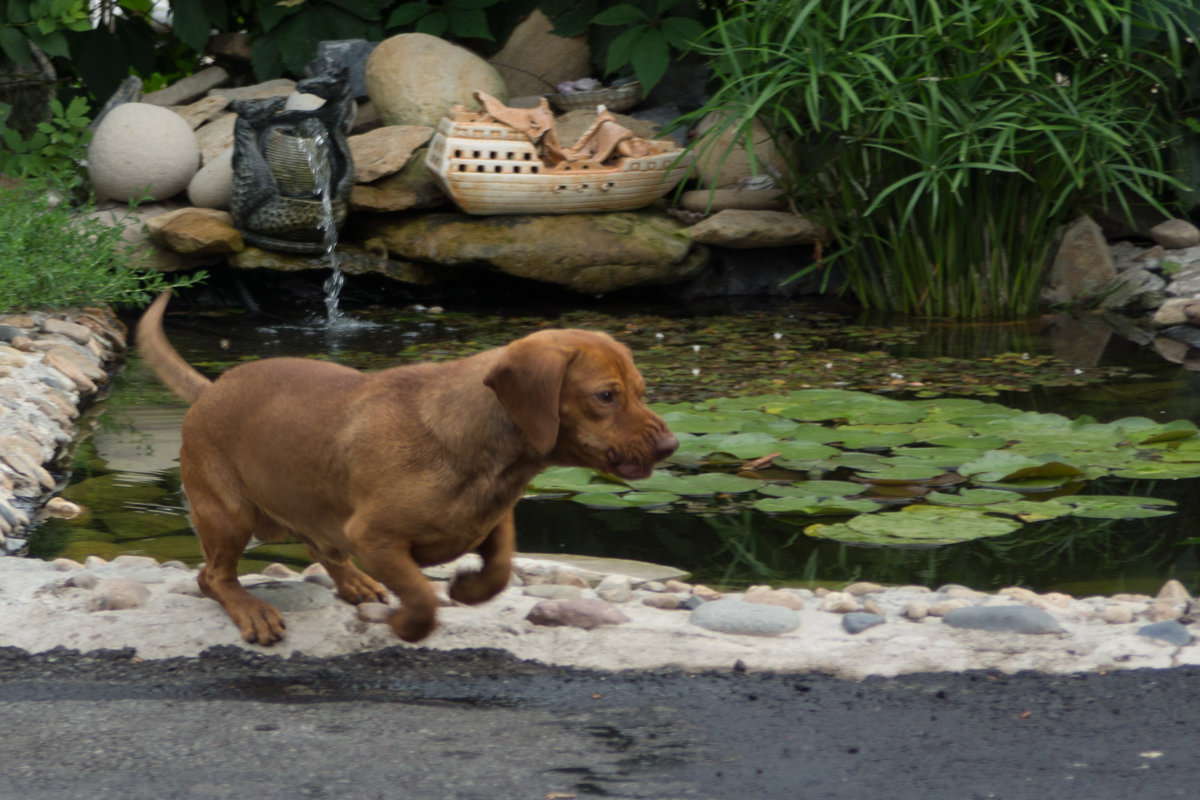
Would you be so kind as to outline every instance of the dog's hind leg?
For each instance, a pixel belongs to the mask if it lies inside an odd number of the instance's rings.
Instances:
[[[220,603],[238,628],[245,642],[269,645],[282,640],[286,626],[280,612],[268,603],[250,594],[238,581],[237,563],[254,530],[254,514],[245,510],[233,509],[206,492],[190,487],[188,492],[191,516],[205,556],[205,564],[198,576],[198,583],[204,594]]]
[[[452,582],[449,592],[451,598],[459,602],[474,605],[490,600],[507,587],[510,579],[515,542],[515,523],[511,509],[475,550],[483,560],[483,565],[478,572],[465,571],[458,574]]]

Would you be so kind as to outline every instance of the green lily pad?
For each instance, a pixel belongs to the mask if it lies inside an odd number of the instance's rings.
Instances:
[[[529,489],[540,492],[621,492],[628,491],[628,487],[600,479],[596,472],[584,467],[551,467],[541,473],[530,482]]]
[[[897,511],[859,516],[847,522],[834,524],[815,524],[805,528],[805,533],[811,536],[845,542],[881,545],[941,545],[1009,534],[1021,528],[1022,523],[1010,518],[992,515],[973,509],[945,506],[911,505]]]
[[[768,497],[756,501],[752,507],[763,512],[773,514],[799,514],[811,516],[839,516],[871,513],[880,509],[880,505],[870,500],[824,499],[814,496],[808,497]]]
[[[673,475],[657,470],[650,478],[630,482],[631,486],[640,491],[664,492],[684,496],[700,496],[718,494],[735,494],[753,491],[764,485],[763,481],[721,473],[706,473],[691,475]]]
[[[1003,514],[1014,517],[1026,523],[1045,521],[1072,515],[1075,511],[1075,507],[1058,499],[1040,501],[1028,500],[1012,500],[987,506],[987,511],[998,514]]]
[[[801,421],[844,420],[849,424],[896,423],[920,421],[927,413],[920,405],[864,393],[840,390],[811,390],[792,396],[793,403],[779,412],[782,416]]]
[[[926,502],[937,505],[962,506],[980,506],[1011,502],[1014,496],[1012,492],[998,489],[970,488],[954,493],[932,492],[923,497]]]
[[[1083,472],[1077,467],[1054,458],[1037,458],[1024,455],[1007,450],[993,450],[984,452],[978,459],[959,466],[959,473],[971,477],[983,482],[1010,482],[1033,478],[1050,478],[1079,476]]]
[[[1161,425],[1157,425],[1152,428],[1142,431],[1129,437],[1131,441],[1137,444],[1149,444],[1193,438],[1197,436],[1197,428],[1195,424],[1186,420],[1177,420]]]
[[[823,480],[809,480],[784,485],[776,484],[767,484],[756,490],[761,494],[777,497],[818,497],[823,498],[852,496],[865,492],[868,487],[864,485],[847,481]]]
[[[940,478],[945,474],[945,470],[935,467],[920,465],[897,465],[888,464],[879,469],[868,472],[864,472],[861,476],[862,480],[872,483],[887,485],[898,485],[929,482]]]
[[[1074,506],[1073,516],[1098,519],[1127,519],[1148,518],[1168,515],[1174,513],[1173,509],[1154,508],[1157,506],[1172,506],[1176,504],[1172,501],[1145,497],[1101,495],[1080,495],[1059,499]]]
[[[579,494],[571,498],[575,502],[596,509],[644,508],[668,505],[680,499],[677,495],[658,492],[630,492],[626,494],[600,493],[587,493]]]
[[[1169,479],[1196,478],[1200,477],[1200,463],[1179,463],[1163,461],[1133,461],[1112,472],[1115,477],[1131,479]]]
[[[715,447],[715,452],[729,453],[742,459],[755,458],[775,452],[780,442],[778,438],[767,433],[759,432],[752,433],[740,433],[726,437],[717,442],[712,443]]]

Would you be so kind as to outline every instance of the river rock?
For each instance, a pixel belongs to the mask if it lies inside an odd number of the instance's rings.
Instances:
[[[880,614],[865,612],[852,612],[845,614],[842,618],[842,624],[844,629],[851,634],[858,634],[868,629],[886,623],[886,618]]]
[[[214,95],[202,99],[183,107],[175,107],[171,109],[183,118],[193,130],[197,129],[223,114],[229,103],[227,98]]]
[[[161,90],[143,95],[142,102],[160,106],[176,106],[190,103],[202,97],[211,90],[228,82],[231,75],[221,66],[210,66],[184,77]]]
[[[685,210],[707,214],[730,209],[761,210],[778,210],[785,205],[786,195],[779,189],[754,189],[738,186],[733,188],[704,190],[692,190],[684,192],[680,195],[678,205]]]
[[[240,252],[245,246],[242,235],[234,226],[232,216],[226,211],[202,208],[184,208],[148,219],[146,223],[150,238],[161,247],[183,254],[230,254]]]
[[[183,191],[200,166],[200,151],[196,135],[180,116],[165,108],[144,103],[124,103],[108,113],[96,130],[88,150],[88,173],[96,194],[122,202],[147,196],[155,200],[169,198]]]
[[[229,112],[220,115],[210,122],[197,129],[196,136],[201,155],[201,165],[207,165],[227,150],[232,148],[237,117],[235,113]]]
[[[948,611],[943,616],[943,622],[953,627],[966,628],[998,632],[1008,632],[1026,634],[1043,634],[1060,633],[1064,632],[1055,619],[1043,610],[1027,606],[971,606]]]
[[[799,595],[792,591],[784,589],[776,589],[763,585],[758,585],[747,588],[743,598],[744,602],[778,605],[798,611],[804,609],[804,601]]]
[[[527,614],[526,619],[533,624],[544,626],[569,626],[590,630],[603,625],[611,625],[629,622],[629,617],[605,601],[593,598],[545,600],[535,605]]]
[[[233,172],[232,163],[233,147],[229,147],[207,162],[196,174],[189,183],[187,189],[187,196],[193,206],[214,209],[228,209],[231,203]]]
[[[365,222],[367,237],[380,239],[393,257],[449,267],[486,266],[516,276],[565,286],[575,291],[601,294],[632,286],[676,283],[696,274],[707,264],[708,253],[677,234],[682,225],[665,214],[645,210],[636,212],[554,215],[512,215],[479,217],[450,213],[437,213],[410,219],[376,218]]]
[[[427,143],[433,134],[433,127],[399,125],[377,128],[366,133],[348,137],[347,141],[353,159],[356,183],[367,184],[399,171],[408,161],[413,153]]]
[[[1200,229],[1189,221],[1182,219],[1169,219],[1154,226],[1148,232],[1149,236],[1162,247],[1175,249],[1192,247],[1200,244]]]
[[[596,593],[602,599],[611,603],[625,603],[631,601],[633,596],[632,582],[628,576],[617,574],[611,574],[604,577],[596,587]]]
[[[541,10],[536,9],[515,27],[501,50],[491,57],[490,61],[506,84],[509,94],[514,97],[540,95],[554,91],[558,83],[587,76],[590,72],[590,53],[586,36],[564,37],[552,33],[553,24]]]
[[[1095,292],[1102,298],[1099,307],[1110,310],[1119,309],[1137,311],[1156,309],[1166,300],[1167,281],[1150,270],[1138,268],[1123,272],[1101,287]]]
[[[1184,625],[1177,621],[1171,620],[1151,624],[1142,627],[1137,631],[1137,635],[1161,640],[1173,645],[1180,647],[1190,644],[1193,640],[1193,636]]]
[[[144,584],[129,578],[109,578],[101,581],[96,585],[90,606],[93,611],[112,611],[133,609],[145,605],[150,596],[150,591]]]
[[[333,593],[315,584],[301,580],[282,581],[276,580],[269,580],[247,585],[246,589],[252,595],[269,603],[282,612],[291,612],[311,610],[330,605],[334,599]]]
[[[403,33],[382,41],[367,59],[364,78],[368,94],[385,125],[420,125],[434,127],[455,103],[475,108],[474,91],[482,91],[505,103],[509,95],[503,80],[495,68],[467,49],[424,33]]]
[[[694,610],[688,618],[691,623],[703,628],[724,633],[760,636],[775,636],[795,630],[800,624],[800,616],[793,610],[780,606],[745,602],[733,599],[723,599],[703,604]]]
[[[789,170],[787,160],[766,128],[756,120],[753,124],[751,137],[753,144],[755,168],[751,167],[750,157],[743,142],[732,129],[721,127],[722,112],[711,112],[696,126],[697,152],[696,170],[704,188],[726,188],[735,186],[744,179],[758,175],[786,175]]]

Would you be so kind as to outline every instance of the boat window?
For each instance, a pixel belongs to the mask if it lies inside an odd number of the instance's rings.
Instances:
[[[537,174],[539,171],[539,167],[535,165],[531,167],[532,173]]]

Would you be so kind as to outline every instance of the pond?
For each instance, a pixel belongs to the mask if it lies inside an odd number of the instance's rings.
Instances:
[[[625,309],[520,312],[373,309],[354,313],[362,323],[331,330],[302,316],[249,318],[238,312],[169,315],[166,333],[185,358],[213,376],[242,360],[281,355],[312,355],[371,370],[424,358],[450,358],[500,344],[544,325],[594,327],[609,331],[631,346],[649,385],[649,400],[675,404],[821,388],[860,389],[895,398],[978,397],[1021,410],[1092,416],[1101,423],[1137,415],[1158,422],[1200,419],[1200,377],[1115,335],[1097,318],[1039,320],[1017,325],[961,325],[855,318],[812,306],[792,303],[738,313]],[[571,493],[527,498],[516,507],[520,551],[632,558],[680,567],[702,582],[726,588],[758,583],[799,586],[838,585],[855,579],[935,586],[955,582],[990,591],[1009,584],[1078,594],[1156,591],[1166,578],[1177,577],[1194,591],[1200,579],[1194,512],[1200,511],[1200,479],[1146,480],[1107,477],[1068,484],[1058,494],[1135,495],[1174,503],[1172,514],[1132,519],[1066,517],[1021,525],[1016,531],[954,544],[888,547],[842,542],[805,533],[813,523],[836,524],[841,518],[767,513],[723,493],[657,508],[598,508],[573,501]],[[198,564],[202,555],[189,527],[179,486],[178,427],[186,407],[159,384],[133,351],[108,397],[88,411],[71,463],[70,482],[62,496],[86,507],[87,515],[74,521],[48,520],[32,537],[29,552],[39,557],[140,554]],[[262,544],[248,552],[241,567],[249,572],[275,560],[301,567],[309,562],[300,544]]]

